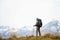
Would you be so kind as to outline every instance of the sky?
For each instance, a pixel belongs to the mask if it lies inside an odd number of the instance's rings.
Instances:
[[[0,0],[0,27],[1,25],[4,26],[10,26],[11,28],[15,27],[13,28],[20,28],[24,26],[28,26],[28,27],[32,28],[33,26],[36,22],[36,18],[38,18],[42,19],[43,25],[43,26],[52,20],[56,19],[59,20],[60,20],[60,0]]]

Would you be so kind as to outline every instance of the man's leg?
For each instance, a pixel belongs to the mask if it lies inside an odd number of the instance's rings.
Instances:
[[[38,27],[36,27],[36,36],[38,36]]]
[[[39,36],[41,36],[40,27],[38,31],[39,32]]]
[[[38,30],[36,28],[36,36],[38,36]]]

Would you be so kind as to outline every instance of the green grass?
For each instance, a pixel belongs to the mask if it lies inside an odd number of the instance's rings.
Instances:
[[[21,37],[17,38],[16,36],[13,36],[7,39],[4,39],[0,38],[0,40],[60,40],[60,36],[56,35],[48,34],[43,35],[45,36],[31,36]]]

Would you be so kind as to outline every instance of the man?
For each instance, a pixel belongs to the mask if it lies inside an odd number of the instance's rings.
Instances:
[[[42,20],[38,18],[36,18],[36,22],[37,21],[35,25],[33,26],[36,26],[36,35],[37,37],[39,32],[39,36],[41,36],[40,27],[42,27]]]

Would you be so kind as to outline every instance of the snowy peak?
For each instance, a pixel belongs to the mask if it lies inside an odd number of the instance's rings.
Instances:
[[[58,20],[55,20],[51,21],[47,24],[41,28],[42,32],[43,32],[46,33],[44,32],[50,33],[54,33],[55,34],[60,33],[60,24]],[[58,29],[58,33],[57,31]]]

